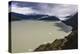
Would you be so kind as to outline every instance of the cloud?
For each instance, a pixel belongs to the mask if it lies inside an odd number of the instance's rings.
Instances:
[[[12,7],[11,11],[16,13],[25,14],[25,15],[34,13],[34,11],[30,8],[26,7],[22,8],[21,7],[15,8],[17,7]]]
[[[12,10],[10,11],[15,12],[27,15],[28,14],[35,14],[33,13],[38,14],[42,14],[46,15],[55,16],[62,20],[68,19],[64,17],[69,16],[70,16],[75,14],[78,10],[76,9],[78,8],[77,5],[61,4],[54,4],[40,3],[33,3],[29,2],[31,3],[27,2],[29,3],[19,2],[14,2],[12,5]]]
[[[65,17],[68,16],[74,15],[77,11],[77,6],[75,5],[62,5],[64,4],[58,5],[59,4],[55,5],[51,6],[53,5],[39,5],[41,9],[40,12],[41,13],[51,15],[56,16],[62,20],[66,19]],[[64,18],[65,19],[63,19],[63,18]]]

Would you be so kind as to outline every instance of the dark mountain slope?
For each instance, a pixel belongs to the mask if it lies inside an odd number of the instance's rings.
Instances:
[[[78,24],[78,14],[77,12],[74,16],[70,17],[71,18],[65,21],[61,21],[68,25],[72,26],[74,31],[76,28],[77,30]]]

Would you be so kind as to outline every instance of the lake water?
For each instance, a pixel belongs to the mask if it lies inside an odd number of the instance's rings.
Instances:
[[[56,23],[58,25],[59,22],[59,25],[60,25],[60,22],[58,21],[52,21],[54,22],[50,21],[52,22],[48,21],[43,21],[29,20],[24,20],[22,21],[15,21],[11,22],[11,32],[12,46],[12,52],[17,52],[15,53],[20,52],[31,52],[32,51],[39,46],[39,45],[48,43],[52,42],[56,39],[64,38],[66,36],[71,33],[71,31],[65,32],[66,28],[68,30],[71,30],[71,27],[68,26],[63,24],[64,23],[61,23],[62,25],[62,27],[61,26],[57,26],[56,27]],[[62,28],[63,27],[65,27],[65,29],[61,30]]]

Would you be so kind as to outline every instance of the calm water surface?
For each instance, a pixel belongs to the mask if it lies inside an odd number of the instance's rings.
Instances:
[[[11,32],[12,36],[11,34],[12,40],[12,52],[28,52],[32,51],[39,46],[39,45],[49,43],[47,42],[52,42],[56,39],[64,38],[64,37],[68,35],[71,31],[65,32],[65,29],[61,30],[62,28],[60,26],[56,26],[57,23],[61,24],[59,23],[61,22],[55,21],[51,22],[53,21],[50,22],[46,21],[38,21],[34,20],[36,21],[30,20],[26,20],[24,21],[15,21],[11,22]],[[70,26],[64,25],[62,22],[63,25],[62,26],[64,27],[68,30],[70,30],[69,27]]]

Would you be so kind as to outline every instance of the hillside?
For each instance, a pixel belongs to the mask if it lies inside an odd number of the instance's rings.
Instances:
[[[77,29],[78,21],[78,14],[77,12],[74,16],[70,17],[71,18],[65,21],[61,21],[64,23],[68,25],[73,27],[73,30],[76,30]]]
[[[60,50],[73,49],[77,49],[78,47],[78,36],[76,35],[78,35],[76,30],[74,31],[72,31],[71,34],[70,34],[62,39],[57,39],[51,43],[43,44],[39,46],[39,47],[34,50],[35,51],[45,51],[56,50]]]

